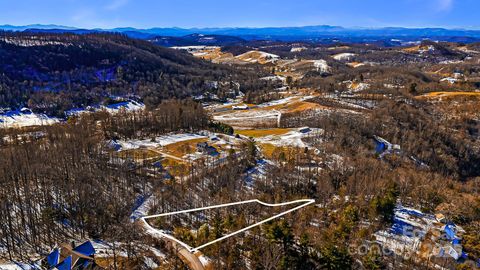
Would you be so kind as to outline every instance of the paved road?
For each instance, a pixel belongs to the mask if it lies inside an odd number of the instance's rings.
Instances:
[[[177,251],[177,252],[182,260],[183,261],[188,265],[190,269],[195,270],[205,270],[205,268],[197,256],[189,251],[185,248],[172,241],[168,240],[166,240],[171,242]]]
[[[170,239],[164,237],[160,234],[153,231],[151,226],[147,222],[140,219],[140,224],[144,229],[146,233],[155,238],[165,241],[171,245],[174,249],[181,260],[192,270],[206,270],[205,266],[204,266],[196,255],[174,241]]]

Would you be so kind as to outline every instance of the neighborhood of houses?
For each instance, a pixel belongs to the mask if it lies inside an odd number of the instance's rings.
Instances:
[[[462,236],[465,232],[463,228],[446,219],[443,214],[429,215],[415,209],[405,207],[399,204],[395,210],[392,227],[387,230],[378,231],[374,235],[376,242],[382,245],[384,249],[397,255],[408,258],[420,258],[440,266],[446,263],[445,259],[451,258],[455,261],[461,261],[469,256],[463,251],[462,244]]]

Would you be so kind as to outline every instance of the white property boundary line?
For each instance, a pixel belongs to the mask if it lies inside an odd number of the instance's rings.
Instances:
[[[162,236],[175,242],[186,248],[189,251],[193,253],[201,249],[218,242],[226,239],[243,232],[275,219],[302,208],[314,203],[316,201],[312,199],[304,199],[288,202],[275,204],[271,204],[263,202],[257,199],[245,201],[225,204],[224,204],[192,209],[173,212],[168,213],[145,216],[141,218],[141,219],[147,228]],[[197,247],[193,248],[187,244],[177,239],[172,236],[167,234],[160,230],[154,228],[145,220],[147,219],[172,215],[212,209],[233,206],[238,205],[247,204],[250,203],[258,203],[265,206],[272,207],[276,207],[294,204],[299,203],[304,203],[301,205],[296,207],[278,214],[232,233],[228,234],[217,239]]]

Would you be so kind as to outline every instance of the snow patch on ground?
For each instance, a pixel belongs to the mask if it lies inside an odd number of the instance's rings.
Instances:
[[[309,132],[301,132],[300,129],[293,130],[285,134],[281,135],[271,135],[263,137],[257,138],[256,140],[261,143],[266,143],[274,145],[280,147],[284,146],[297,147],[308,147],[309,145],[305,143],[302,139],[312,135],[316,133],[323,132],[322,129],[314,128],[309,128]]]
[[[45,46],[65,46],[65,47],[74,45],[71,43],[69,43],[52,40],[43,40],[39,38],[35,37],[31,36],[33,37],[27,37],[23,38],[17,37],[0,37],[0,42],[5,42],[5,43],[14,45],[22,47],[26,47]]]
[[[127,100],[129,101],[125,101],[112,104],[105,106],[92,106],[94,107],[89,106],[86,108],[74,108],[67,111],[65,113],[66,116],[79,116],[85,113],[98,111],[105,110],[110,113],[114,114],[123,111],[131,112],[145,109],[145,105],[143,103],[132,100]]]
[[[248,170],[247,169],[246,175],[244,179],[245,183],[248,188],[253,188],[254,182],[259,179],[261,179],[265,177],[267,172],[267,167],[275,164],[271,161],[266,159],[258,159],[256,165]]]
[[[146,266],[150,269],[156,269],[158,266],[154,261],[152,258],[146,257],[145,256],[144,262]]]
[[[140,205],[134,210],[130,216],[130,220],[133,222],[142,217],[147,215],[154,201],[154,196],[145,196],[148,198],[144,198],[146,197],[144,196],[140,198]]]
[[[268,102],[258,105],[259,108],[261,108],[273,106],[285,104],[289,103],[291,101],[297,97],[294,96],[290,96],[292,97],[289,97],[281,99]]]
[[[317,71],[324,72],[328,72],[330,71],[330,67],[326,61],[322,59],[320,60],[311,60],[311,61],[316,69],[317,67]]]
[[[9,111],[0,114],[0,128],[17,128],[33,126],[39,126],[52,125],[63,121],[59,118],[47,116],[46,114],[33,113],[29,108],[23,108],[19,110]],[[79,116],[85,113],[94,111],[105,110],[111,113],[117,113],[121,111],[135,111],[142,110],[146,107],[143,103],[131,100],[122,102],[121,102],[105,106],[82,108],[75,108],[65,112],[65,116]]]
[[[285,82],[286,80],[286,78],[281,76],[275,75],[271,75],[273,76],[269,76],[260,78],[260,80],[274,81],[278,81]]]
[[[234,58],[250,63],[268,63],[277,61],[280,57],[277,55],[268,53],[261,51],[250,51],[243,54],[237,56]]]
[[[211,260],[204,255],[200,255],[202,256],[198,256],[198,258],[202,264],[203,266],[207,266],[210,265],[211,261]]]
[[[14,262],[16,263],[12,263],[0,264],[0,270],[31,270],[35,269],[33,266],[21,263]]]
[[[221,115],[217,115],[213,116],[213,119],[217,121],[239,121],[251,119],[258,119],[263,120],[261,119],[268,121],[268,120],[277,119],[281,114],[280,112],[272,110],[271,112],[252,110],[247,110],[243,111],[238,111],[234,113],[227,114]]]
[[[184,50],[190,52],[195,52],[201,50],[213,49],[217,49],[221,47],[216,46],[212,46],[200,45],[198,46],[177,46],[171,47],[171,49],[182,50]]]
[[[209,138],[203,135],[190,133],[177,133],[173,134],[158,136],[153,139],[146,139],[140,140],[142,139],[126,140],[118,140],[117,143],[121,146],[121,150],[126,150],[144,148],[153,148],[166,146],[175,143],[185,141],[196,139]]]
[[[115,245],[115,250],[114,248],[114,244],[99,240],[93,240],[95,241],[91,241],[96,253],[95,252],[95,257],[105,257],[103,258],[113,257],[114,252],[116,256],[124,257],[127,257],[128,255],[127,253],[121,250],[122,243],[116,242]]]
[[[299,52],[309,49],[305,47],[292,47],[290,51],[291,52]]]
[[[108,112],[112,113],[116,113],[122,110],[129,111],[135,111],[142,110],[146,107],[145,106],[143,103],[131,100],[123,102],[108,105],[104,107]]]
[[[333,55],[333,58],[338,61],[349,60],[350,60],[355,56],[357,55],[353,53],[338,53],[340,54]]]
[[[34,113],[30,110],[26,108],[19,110],[11,111],[1,114],[0,115],[0,128],[22,127],[35,126],[51,125],[60,122],[60,119],[48,116],[44,114],[40,114]]]

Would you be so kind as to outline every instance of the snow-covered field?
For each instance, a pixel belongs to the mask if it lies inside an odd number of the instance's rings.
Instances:
[[[154,140],[150,139],[146,139],[140,140],[141,139],[129,140],[118,140],[117,142],[119,146],[121,146],[120,150],[126,150],[144,148],[151,148],[162,147],[171,144],[179,142],[191,140],[195,139],[208,138],[208,137],[203,135],[190,133],[175,133],[177,134],[172,134],[155,137]]]
[[[131,100],[123,102],[108,105],[104,107],[107,111],[111,113],[115,113],[121,111],[121,110],[130,111],[135,111],[142,110],[146,107],[145,106],[143,103]]]
[[[262,143],[266,143],[281,147],[283,146],[298,147],[309,147],[302,139],[312,135],[321,133],[324,130],[316,128],[300,128],[288,132],[282,135],[269,135],[264,137],[260,137],[256,139],[257,142]]]
[[[315,97],[313,96],[295,95],[297,96],[292,96],[281,99],[263,103],[253,108],[246,110],[240,110],[236,111],[228,110],[219,111],[213,115],[213,120],[220,121],[238,128],[248,128],[263,127],[267,126],[271,127],[277,125],[282,115],[282,109],[275,106],[292,104],[298,102],[306,101]]]
[[[48,116],[45,114],[33,113],[29,108],[23,108],[19,110],[8,111],[0,114],[0,128],[17,128],[33,126],[41,126],[50,125],[61,122],[62,119]],[[69,110],[65,112],[65,116],[77,116],[94,111],[106,110],[110,113],[117,113],[123,110],[128,111],[135,111],[142,110],[146,107],[143,103],[131,100],[127,101],[121,102],[106,106],[102,106],[87,108],[77,108]]]
[[[317,71],[324,72],[328,72],[330,71],[330,67],[329,66],[325,60],[311,60],[311,61],[316,69],[317,67]]]
[[[51,125],[60,122],[60,119],[52,117],[48,117],[47,115],[43,114],[38,114],[34,113],[26,108],[22,108],[24,109],[14,111],[10,111],[0,115],[0,128],[23,127],[34,126]]]
[[[291,96],[285,98],[268,102],[258,105],[259,108],[271,107],[272,106],[281,105],[286,104],[292,102],[296,100],[301,101],[305,101],[314,98],[314,96]]]
[[[85,113],[97,111],[105,110],[110,113],[117,113],[124,110],[125,111],[129,112],[142,110],[146,107],[143,103],[132,100],[127,100],[129,101],[120,102],[105,106],[98,106],[83,108],[76,108],[66,111],[65,114],[67,116],[78,116]]]
[[[278,111],[273,110],[269,111],[261,110],[245,110],[243,111],[236,111],[232,113],[230,112],[226,114],[218,115],[214,115],[213,118],[214,120],[226,123],[236,127],[251,127],[270,124],[272,125],[276,125],[278,121],[282,114]]]
[[[280,57],[277,55],[268,53],[261,51],[250,51],[243,54],[241,54],[235,57],[235,58],[245,62],[252,63],[268,63],[277,61]]]
[[[349,60],[350,60],[355,56],[357,55],[353,53],[338,53],[340,54],[333,55],[333,58],[338,61]]]

